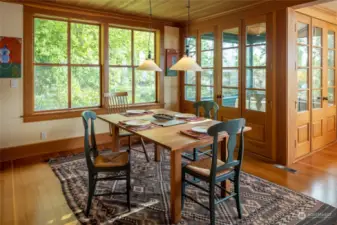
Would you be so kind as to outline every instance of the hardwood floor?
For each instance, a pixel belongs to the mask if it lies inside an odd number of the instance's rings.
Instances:
[[[60,183],[51,170],[47,163],[36,162],[32,164],[30,160],[18,160],[3,164],[0,173],[0,225],[61,225],[59,224],[70,225],[79,224],[67,204],[62,192]],[[305,194],[324,202],[337,207],[337,143],[290,166],[298,171],[296,175],[274,167],[272,164],[259,160],[248,155],[245,155],[243,166],[244,171]]]

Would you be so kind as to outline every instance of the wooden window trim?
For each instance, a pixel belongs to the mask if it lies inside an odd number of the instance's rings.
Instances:
[[[62,7],[55,7],[51,9],[47,7],[24,6],[24,51],[23,56],[24,60],[23,71],[24,74],[23,79],[23,117],[23,122],[29,122],[44,121],[71,118],[80,117],[83,110],[86,109],[94,111],[98,114],[105,114],[106,111],[104,107],[103,94],[108,91],[109,58],[108,49],[108,29],[110,26],[122,28],[127,28],[142,31],[149,31],[147,22],[135,20],[129,20],[128,16],[117,18],[102,16],[99,12],[89,14],[83,11],[74,13],[70,10]],[[34,42],[34,18],[40,18],[89,24],[95,25],[99,25],[100,29],[100,60],[98,65],[91,66],[99,66],[101,71],[100,84],[100,106],[96,107],[65,109],[66,110],[34,111],[34,77],[33,72],[34,66],[34,50],[33,46]],[[164,107],[164,79],[160,72],[156,72],[156,102],[152,103],[142,103],[130,105],[130,109],[151,109]],[[164,61],[162,52],[164,41],[163,34],[165,25],[173,26],[172,22],[165,22],[160,24],[154,21],[152,30],[155,35],[155,41],[154,58],[157,63],[163,64]],[[72,66],[81,66],[79,63]],[[57,65],[62,67],[62,64]]]

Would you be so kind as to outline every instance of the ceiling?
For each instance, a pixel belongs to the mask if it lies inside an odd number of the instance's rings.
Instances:
[[[323,4],[319,4],[319,6],[323,7],[330,10],[335,11],[337,14],[337,1],[330,1],[332,2],[328,2]]]
[[[120,13],[124,13],[134,15],[147,16],[149,12],[149,0],[48,0],[48,1],[64,5],[75,6],[90,9],[95,9],[105,11]],[[191,19],[199,19],[208,16],[238,9],[247,7],[253,4],[267,1],[269,0],[191,0]],[[152,0],[152,9],[154,18],[162,19],[179,22],[187,20],[187,0]]]

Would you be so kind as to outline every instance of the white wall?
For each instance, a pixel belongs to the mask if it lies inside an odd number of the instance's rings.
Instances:
[[[179,94],[178,80],[178,76],[174,77],[165,76],[164,79],[164,96],[165,108],[177,111],[178,109],[179,99],[178,92]],[[174,49],[179,50],[179,28],[167,26],[165,26],[164,29],[164,48],[167,49]]]
[[[18,88],[11,88],[10,83],[11,79],[0,79],[0,148],[12,147],[40,142],[40,133],[43,131],[47,133],[47,139],[42,141],[48,141],[83,136],[83,130],[81,118],[66,119],[60,120],[47,121],[27,123],[23,123],[21,116],[23,115],[23,77],[18,80]],[[0,36],[5,36],[23,38],[23,6],[19,4],[15,4],[0,2]],[[176,110],[178,107],[178,77],[165,77],[164,82],[164,100],[166,108]],[[172,27],[165,27],[165,44],[164,49],[168,48],[179,49],[179,29]],[[102,133],[108,132],[108,124],[98,120],[96,124],[96,133]]]
[[[24,123],[21,117],[23,114],[23,78],[18,79],[18,88],[10,88],[10,79],[0,79],[0,148],[16,146],[40,142],[40,132],[43,131],[47,132],[47,137],[46,141],[82,136],[83,136],[83,128],[81,118],[48,121],[28,123]],[[0,36],[5,36],[23,38],[23,6],[19,4],[13,4],[0,2]],[[108,132],[108,125],[101,121],[97,121],[96,126],[97,133],[101,133]]]

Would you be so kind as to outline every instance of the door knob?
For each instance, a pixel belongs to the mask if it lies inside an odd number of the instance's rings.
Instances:
[[[328,97],[323,97],[322,100],[328,100]]]

